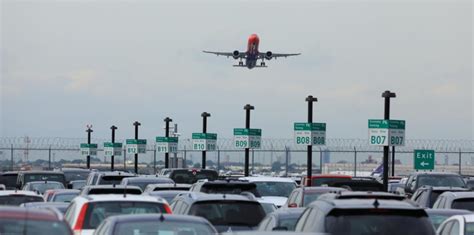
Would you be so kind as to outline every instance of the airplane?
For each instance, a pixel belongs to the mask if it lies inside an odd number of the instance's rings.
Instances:
[[[302,53],[292,53],[288,54],[276,53],[272,53],[270,50],[264,53],[258,51],[259,42],[260,40],[257,34],[252,34],[248,39],[247,52],[241,52],[237,50],[231,52],[224,52],[202,51],[206,53],[214,54],[218,56],[227,56],[227,58],[232,57],[236,60],[240,59],[238,65],[232,65],[235,67],[246,67],[249,69],[264,67],[267,67],[264,60],[270,60],[273,58],[283,57],[294,56],[300,55]],[[260,65],[257,65],[257,61],[261,59]],[[245,59],[245,63],[244,65],[243,59]]]

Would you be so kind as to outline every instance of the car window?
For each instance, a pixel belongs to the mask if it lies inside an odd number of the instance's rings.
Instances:
[[[451,208],[454,209],[463,209],[467,210],[474,211],[474,198],[463,198],[461,199],[457,199],[452,202]]]
[[[71,234],[70,230],[68,226],[65,222],[59,221],[38,220],[30,219],[26,221],[25,220],[15,219],[2,218],[0,221],[0,228],[1,234],[23,234],[27,235],[38,234]]]
[[[445,197],[443,196],[439,196],[437,200],[433,205],[433,208],[443,208],[444,204]]]
[[[441,230],[440,235],[450,235],[450,233],[449,233],[453,224],[453,221],[450,221],[445,224],[444,225],[442,229],[441,227]]]
[[[467,222],[469,223],[465,223],[465,235],[474,235],[474,223],[472,222]]]
[[[297,203],[298,207],[300,207],[302,203],[302,196],[303,192],[298,192],[298,193],[295,198],[295,202]]]
[[[451,228],[449,234],[453,235],[457,235],[460,234],[460,227],[459,222],[455,220],[455,222],[454,220]]]
[[[292,191],[296,188],[296,184],[292,182],[274,182],[270,181],[268,182],[254,182],[257,186],[257,190],[261,197],[262,196],[275,196],[288,197]]]
[[[418,182],[417,187],[420,187],[424,185],[435,186],[459,187],[466,187],[466,185],[464,181],[461,176],[457,175],[432,175],[428,174],[426,175],[422,175],[418,176]]]
[[[248,201],[232,201],[204,201],[195,203],[192,205],[188,214],[193,215],[200,216],[205,218],[214,225],[238,225],[254,227],[258,225],[265,216],[265,212],[261,206],[258,202]]]
[[[312,192],[308,193],[309,192],[305,193],[303,203],[302,207],[303,206],[307,206],[311,203],[317,200],[322,194],[323,193],[317,192]]]
[[[38,196],[18,195],[8,195],[6,196],[0,196],[0,205],[7,205],[14,206],[18,206],[24,203],[33,202],[44,202],[44,200],[43,198]]]

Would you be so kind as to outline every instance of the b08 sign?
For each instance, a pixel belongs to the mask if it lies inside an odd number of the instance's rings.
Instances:
[[[295,143],[297,145],[325,145],[326,135],[326,124],[324,123],[294,123],[294,127]]]

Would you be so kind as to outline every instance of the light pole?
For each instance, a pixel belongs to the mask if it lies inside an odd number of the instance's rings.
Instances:
[[[207,133],[207,117],[210,117],[211,115],[210,113],[204,112],[201,115],[203,119],[203,133]],[[206,168],[206,152],[204,149],[202,152],[202,165],[201,163],[202,169],[204,169]]]
[[[244,106],[244,110],[246,110],[246,120],[245,127],[246,129],[250,129],[250,111],[255,109],[255,107],[249,104],[247,104]],[[244,165],[245,169],[244,168],[244,173],[246,177],[249,176],[249,147],[245,148],[245,161]]]
[[[172,122],[172,119],[168,117],[167,117],[164,119],[165,123],[165,137],[169,137],[169,123]],[[167,151],[165,154],[165,167],[166,169],[169,168],[169,154]]]
[[[133,124],[135,128],[135,140],[137,140],[137,145],[138,143],[138,127],[142,124],[137,121],[136,120]],[[138,150],[137,153],[135,153],[134,159],[135,157],[134,169],[136,174],[138,174]]]
[[[87,125],[87,131],[86,129],[87,135],[87,140],[88,146],[90,149],[91,139],[91,133],[93,132],[92,127],[92,125]],[[89,153],[87,156],[86,162],[88,170],[89,168],[90,170],[90,150]]]
[[[109,128],[112,130],[111,139],[113,151],[112,150],[111,163],[111,171],[114,171],[114,161],[115,145],[114,147],[115,139],[115,130],[118,129],[116,126],[113,125]]]
[[[311,140],[311,142],[307,147],[307,185],[305,186],[310,186],[312,185],[311,181],[312,177],[312,141],[314,140]],[[313,120],[313,102],[317,102],[318,101],[317,98],[310,95],[305,99],[308,103],[308,122],[310,125],[311,127]]]
[[[383,182],[384,190],[388,192],[388,180],[389,166],[388,162],[389,158],[389,147],[388,145],[383,147]],[[396,94],[387,90],[381,94],[384,99],[384,119],[387,121],[391,120],[390,119],[390,98],[395,98]],[[394,160],[395,159],[391,160],[394,161]]]

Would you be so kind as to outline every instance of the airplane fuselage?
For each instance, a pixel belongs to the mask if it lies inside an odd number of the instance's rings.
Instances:
[[[258,49],[259,45],[259,39],[258,35],[254,34],[253,34],[249,37],[248,41],[245,64],[247,68],[251,69],[253,68],[257,65],[257,61],[259,53]]]

